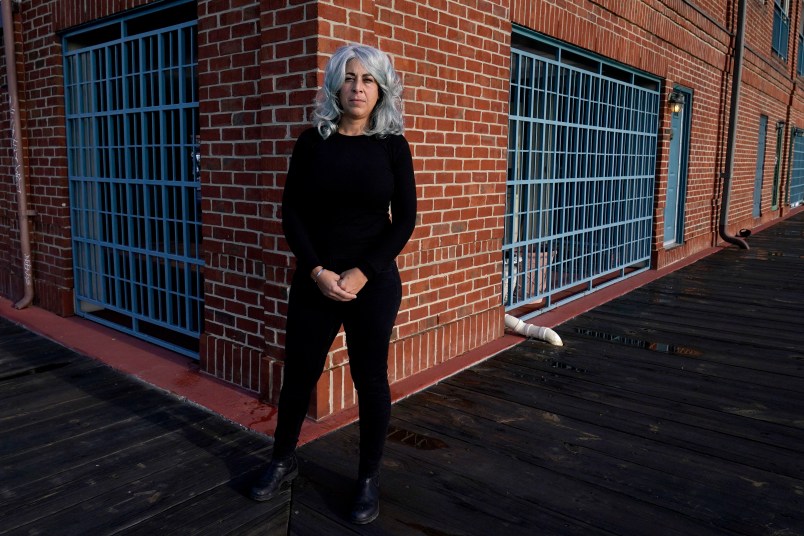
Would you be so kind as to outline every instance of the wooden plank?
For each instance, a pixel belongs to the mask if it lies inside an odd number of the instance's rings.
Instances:
[[[109,527],[116,527],[128,523],[141,523],[168,509],[187,501],[193,501],[199,494],[206,493],[215,487],[228,486],[233,479],[252,469],[257,459],[255,446],[247,441],[236,440],[193,456],[182,457],[172,456],[166,460],[170,465],[157,472],[146,475],[131,475],[134,479],[115,489],[82,502],[78,508],[79,511],[103,512],[104,515],[88,519],[81,518],[69,532],[76,535],[100,533]],[[270,503],[255,503],[241,492],[228,488],[241,507],[271,509],[275,506]],[[35,526],[44,532],[52,531],[59,526],[58,520],[51,516]],[[267,451],[263,450],[261,455],[267,455]]]
[[[651,390],[649,385],[641,385],[644,397],[624,387],[631,379],[625,376],[630,373],[628,365],[618,374],[616,367],[609,374],[614,391],[606,384],[605,377],[598,375],[594,378],[586,378],[590,369],[605,367],[601,362],[610,358],[602,357],[587,357],[583,353],[558,355],[560,361],[552,357],[552,351],[546,355],[541,355],[544,350],[523,355],[507,352],[484,365],[491,367],[500,364],[504,367],[510,362],[512,366],[530,369],[547,383],[566,381],[585,392],[591,392],[591,396],[585,396],[588,400],[609,403],[607,397],[601,399],[600,394],[616,396],[615,400],[636,400],[637,404],[631,407],[645,411],[663,419],[674,420],[701,428],[713,427],[723,433],[795,450],[800,448],[801,431],[799,426],[784,425],[760,420],[753,421],[747,427],[745,418],[750,413],[735,411],[724,413],[721,409],[690,404],[682,399],[684,394],[660,400],[652,400],[658,393]],[[581,379],[575,383],[572,378]]]
[[[710,327],[716,327],[730,333],[738,334],[745,330],[756,332],[763,332],[779,330],[787,337],[800,338],[797,327],[801,327],[801,319],[790,317],[801,312],[801,304],[792,304],[786,308],[783,303],[776,303],[773,307],[769,307],[768,301],[773,299],[773,294],[765,294],[765,302],[748,306],[736,300],[728,300],[719,295],[715,299],[703,304],[697,304],[689,299],[685,299],[672,289],[666,289],[667,296],[662,300],[657,291],[653,290],[649,299],[638,294],[627,295],[609,303],[595,311],[596,315],[607,312],[620,314],[627,317],[652,318],[661,322],[665,319],[683,324],[700,324]],[[651,307],[645,307],[646,301]]]
[[[777,375],[762,378],[762,372],[731,370],[731,377],[722,377],[708,372],[704,373],[680,367],[672,367],[651,361],[651,352],[622,346],[611,352],[607,344],[597,344],[594,350],[589,344],[574,347],[569,344],[560,351],[545,351],[544,358],[539,358],[536,351],[527,355],[517,354],[518,350],[506,353],[497,360],[490,362],[488,366],[511,364],[529,369],[535,373],[576,378],[580,381],[606,385],[624,391],[739,415],[804,429],[804,397],[796,396],[804,390],[804,383],[800,379]],[[591,351],[598,355],[590,357]]]
[[[70,363],[56,369],[14,377],[0,382],[0,412],[5,412],[16,407],[28,405],[35,402],[37,398],[52,390],[58,391],[65,386],[81,388],[87,383],[89,388],[98,382],[109,383],[109,379],[104,377],[96,378],[97,372],[109,368],[101,364],[88,360],[84,360],[74,363]]]
[[[644,309],[638,313],[634,311],[636,304],[614,308],[617,304],[611,303],[607,308],[588,313],[588,318],[604,321],[617,325],[628,325],[643,326],[649,329],[654,325],[659,325],[671,333],[675,332],[683,335],[696,336],[701,339],[733,347],[737,352],[742,348],[757,351],[767,351],[777,355],[782,351],[787,355],[801,356],[801,333],[793,328],[787,329],[753,329],[746,327],[751,325],[751,318],[741,319],[735,316],[723,317],[719,324],[705,323],[699,319],[693,319],[682,311],[662,310],[656,308]]]
[[[155,452],[169,451],[173,448],[179,449],[183,441],[192,436],[200,444],[204,444],[203,434],[221,440],[235,431],[229,426],[219,426],[217,417],[187,406],[160,408],[139,418],[122,420],[89,432],[79,437],[53,443],[51,447],[34,450],[23,450],[0,458],[0,468],[4,477],[0,487],[7,498],[24,492],[17,488],[30,489],[36,494],[39,488],[52,486],[71,479],[76,480],[85,475],[88,479],[100,466],[100,459],[105,464],[111,462],[105,458],[124,460],[131,449],[157,444]],[[49,479],[49,482],[39,483],[43,479]]]
[[[145,536],[182,534],[190,532],[195,536],[246,536],[250,534],[265,536],[287,536],[291,499],[290,487],[283,491],[270,502],[260,503],[250,500],[245,492],[253,481],[254,474],[249,473],[244,476],[237,477],[228,483],[194,496],[190,499],[150,517],[129,521],[127,525],[116,527],[113,534],[121,536]]]
[[[122,460],[139,449],[145,449],[150,457],[168,455],[174,451],[181,454],[198,446],[206,447],[217,441],[228,441],[238,432],[236,428],[201,410],[187,406],[168,406],[154,409],[135,418],[120,420],[98,428],[80,437],[54,442],[52,446],[31,451],[24,449],[2,458],[3,470],[12,482],[35,493],[38,487],[47,487],[53,483],[39,484],[40,479],[53,477],[56,484],[92,474],[100,465]],[[104,475],[113,469],[107,466]]]
[[[794,492],[802,482],[735,464],[722,463],[718,458],[696,454],[680,447],[669,447],[650,438],[636,437],[612,428],[595,425],[595,414],[586,415],[583,421],[553,413],[512,404],[509,400],[498,399],[452,386],[440,385],[435,389],[406,400],[404,411],[396,410],[396,417],[427,428],[451,445],[453,436],[474,444],[483,440],[498,458],[518,460],[523,463],[522,473],[533,470],[528,465],[543,467],[626,496],[679,512],[704,524],[737,531],[748,529],[760,532],[780,517],[802,521],[804,499]],[[539,502],[543,504],[548,498],[542,497]]]
[[[706,325],[721,326],[731,331],[739,332],[745,329],[762,332],[769,330],[790,330],[794,336],[798,322],[790,316],[801,312],[801,304],[778,301],[774,307],[769,307],[769,301],[775,297],[766,293],[762,302],[758,298],[750,302],[739,299],[724,299],[722,295],[717,295],[712,298],[703,298],[699,296],[685,296],[679,289],[663,284],[643,289],[643,293],[651,292],[649,296],[644,296],[639,293],[629,294],[605,305],[596,312],[600,313],[609,310],[627,315],[660,319],[665,318],[700,322]],[[646,301],[651,307],[645,307]]]
[[[48,387],[41,389],[42,394],[39,400],[32,396],[36,391],[29,392],[29,395],[18,396],[3,401],[8,404],[16,403],[1,421],[4,432],[17,439],[21,436],[33,437],[32,431],[40,425],[47,427],[54,425],[55,421],[77,424],[89,414],[97,413],[99,409],[109,404],[122,405],[139,396],[146,396],[156,393],[153,389],[135,382],[126,382],[122,384],[111,383],[101,377],[92,392],[86,392],[79,388],[53,386],[53,380],[41,380],[48,383]],[[0,458],[5,453],[0,447]],[[21,402],[29,402],[28,408]]]
[[[184,429],[180,434],[170,434],[94,460],[94,467],[87,476],[85,466],[71,472],[60,472],[57,485],[45,487],[47,493],[30,493],[18,496],[7,505],[13,512],[2,521],[3,526],[48,534],[62,527],[58,534],[96,534],[106,527],[136,524],[218,486],[227,486],[232,479],[264,463],[269,449],[264,439],[232,429],[222,437],[199,430]],[[251,507],[251,501],[239,491],[226,488]],[[94,511],[94,516],[78,516],[79,512]],[[71,524],[67,531],[63,527],[68,520]]]
[[[616,323],[607,315],[585,315],[565,324],[558,329],[566,343],[567,348],[586,342],[594,344],[639,348],[653,352],[642,354],[644,358],[663,359],[670,361],[692,360],[686,363],[703,364],[714,363],[798,378],[804,378],[804,358],[796,352],[768,346],[762,349],[752,345],[724,345],[722,341],[714,340],[710,336],[690,335],[673,326],[667,326],[658,322],[638,319]]]
[[[6,368],[23,361],[30,364],[39,365],[67,356],[76,356],[73,352],[54,342],[35,334],[0,317],[0,378]]]
[[[29,370],[51,366],[55,364],[70,363],[75,359],[75,355],[63,348],[56,348],[49,344],[45,345],[40,344],[41,341],[34,340],[30,342],[20,342],[18,349],[7,343],[0,347],[0,381],[24,374]]]
[[[0,365],[0,417],[4,440],[0,446],[0,495],[4,500],[0,515],[0,532],[79,534],[117,533],[122,529],[134,533],[186,533],[189,521],[204,524],[191,532],[221,535],[286,534],[289,515],[289,491],[267,503],[253,502],[247,495],[248,486],[269,456],[271,442],[267,438],[240,430],[237,426],[118,373],[108,367],[1,322],[3,355]]]
[[[584,416],[594,415],[600,424],[641,437],[651,437],[670,446],[676,446],[797,479],[804,477],[804,458],[797,452],[740,438],[721,430],[716,416],[709,420],[698,419],[695,424],[689,424],[683,410],[665,402],[658,403],[646,396],[633,396],[618,389],[593,384],[581,385],[577,381],[533,375],[529,373],[488,367],[476,367],[462,374],[459,383],[451,379],[444,382],[500,398],[510,400],[512,404],[521,404],[557,414],[568,415],[583,421]],[[756,456],[761,444],[763,457]],[[752,423],[747,418],[742,425],[747,426]]]
[[[92,381],[86,381],[79,385],[58,381],[41,379],[33,384],[27,383],[31,390],[18,390],[14,395],[0,399],[0,427],[7,431],[29,423],[45,420],[52,414],[66,414],[68,406],[77,407],[81,404],[88,405],[94,400],[100,400],[107,401],[127,393],[130,389],[115,383],[110,383],[107,378],[99,376]]]
[[[95,401],[88,406],[62,414],[54,413],[46,419],[15,428],[14,432],[7,435],[0,446],[0,458],[7,455],[53,447],[66,441],[74,441],[91,432],[107,428],[119,421],[133,422],[137,419],[146,417],[150,414],[160,411],[154,400],[155,391],[144,390],[134,384],[130,391],[117,398],[106,401]]]
[[[124,523],[117,524],[114,533],[127,536],[161,534],[181,534],[190,531],[196,536],[207,535],[211,536],[226,535],[238,536],[251,534],[268,535],[287,535],[291,498],[289,489],[284,490],[270,502],[256,502],[250,499],[247,492],[256,475],[252,470],[233,478],[228,482],[191,496],[171,507],[155,513],[149,511],[145,515],[131,517]]]
[[[537,528],[544,533],[581,534],[607,534],[606,528],[595,527],[563,514],[563,509],[551,510],[534,501],[529,493],[519,494],[524,474],[518,470],[510,470],[505,459],[473,454],[479,449],[477,445],[461,444],[451,445],[458,457],[448,463],[433,458],[432,451],[422,451],[390,443],[386,447],[386,460],[381,476],[381,516],[360,534],[454,534],[456,530],[471,528],[471,534],[489,534],[532,535]],[[328,437],[304,446],[300,452],[303,461],[302,474],[315,488],[306,494],[303,488],[294,490],[294,512],[303,506],[308,511],[326,512],[327,518],[336,520],[341,527],[326,525],[327,534],[351,534],[353,530],[345,519],[348,510],[351,479],[342,475],[353,474],[357,439],[357,427],[352,426],[338,432],[338,440],[328,441]],[[305,524],[303,513],[291,516],[291,534],[309,534],[314,524]],[[572,500],[591,506],[596,500],[586,499],[586,492],[595,495],[594,490],[575,490]],[[550,479],[552,475],[536,475],[527,472],[526,479]],[[326,467],[313,460],[326,460]],[[667,534],[682,534],[670,530]],[[619,511],[611,516],[623,515]]]

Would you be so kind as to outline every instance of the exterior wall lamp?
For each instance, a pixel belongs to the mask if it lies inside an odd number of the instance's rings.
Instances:
[[[668,100],[670,104],[670,108],[672,113],[679,113],[683,108],[685,101],[685,96],[681,93],[677,91],[672,91],[669,96]]]

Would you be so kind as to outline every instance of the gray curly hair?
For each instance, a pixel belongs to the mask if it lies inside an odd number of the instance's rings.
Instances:
[[[402,84],[387,54],[369,46],[352,44],[339,48],[329,60],[325,69],[323,86],[318,92],[313,113],[313,124],[325,140],[336,131],[343,112],[338,93],[344,82],[346,65],[352,59],[357,59],[376,81],[380,90],[379,100],[371,114],[364,134],[382,137],[393,134],[401,134],[404,130],[401,95],[402,91]]]

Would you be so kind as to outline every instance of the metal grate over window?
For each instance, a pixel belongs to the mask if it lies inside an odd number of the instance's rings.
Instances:
[[[793,148],[791,172],[788,195],[788,204],[792,207],[797,207],[804,204],[804,130],[795,128],[793,138]]]
[[[64,60],[69,176],[77,314],[197,358],[203,303],[201,266],[198,149],[197,47],[195,2],[172,3],[157,13],[152,9],[65,35]]]
[[[547,42],[515,34],[512,47],[507,194],[503,254],[503,297],[506,309],[525,319],[649,267],[652,233],[656,155],[660,99],[659,80]]]

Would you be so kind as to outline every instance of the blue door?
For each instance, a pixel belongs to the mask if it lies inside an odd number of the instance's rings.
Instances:
[[[181,1],[155,4],[117,19],[100,21],[99,26],[79,29],[65,35],[64,59],[68,158],[77,314],[192,357],[197,357],[203,318],[203,260],[200,254],[201,225],[198,198],[200,179],[197,166],[199,125],[196,46],[196,2]]]
[[[804,130],[798,129],[794,129],[793,136],[793,152],[788,194],[788,204],[792,207],[797,207],[804,204]]]
[[[688,142],[690,94],[677,89],[674,93],[678,95],[678,106],[671,111],[671,135],[668,166],[668,177],[664,215],[664,236],[663,245],[669,248],[682,242],[683,236],[684,201],[686,186],[686,166]]]
[[[767,122],[768,120],[767,116],[761,115],[760,117],[758,141],[758,148],[754,187],[752,217],[759,217],[761,214],[761,193],[763,180],[765,157]]]

